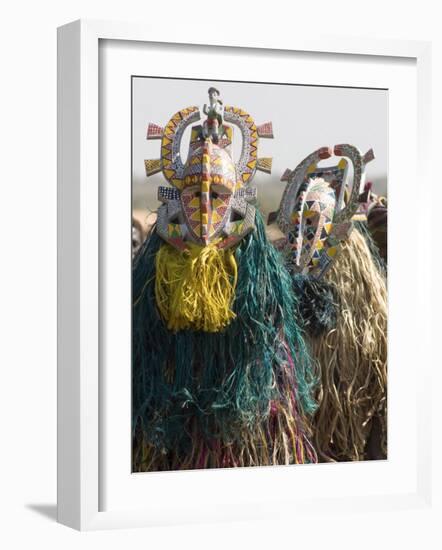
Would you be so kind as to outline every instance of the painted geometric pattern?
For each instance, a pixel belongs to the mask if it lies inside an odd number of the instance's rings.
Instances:
[[[258,158],[257,162],[256,169],[269,174],[271,173],[272,165],[272,158]]]
[[[364,164],[367,164],[373,160],[374,160],[375,157],[373,149],[369,149],[363,156],[363,160],[362,158]]]
[[[226,148],[230,155],[230,146],[232,145],[233,139],[233,128],[227,124],[223,124],[223,132],[224,132],[222,136],[219,140],[217,144],[219,148],[225,149]]]
[[[347,144],[341,144],[334,147],[334,151],[335,155],[346,157],[350,159],[353,165],[353,182],[351,192],[347,204],[337,212],[335,219],[335,223],[340,224],[340,223],[350,221],[351,219],[358,209],[360,189],[364,182],[365,176],[365,164],[362,156],[359,150],[354,146]]]
[[[211,195],[212,207],[211,213],[210,228],[209,236],[212,237],[217,234],[224,224],[225,219],[227,212],[228,214],[230,199],[231,201],[231,193],[218,193],[215,197],[212,191]]]
[[[221,232],[227,221],[230,210],[230,203],[236,183],[235,167],[231,158],[225,150],[214,144],[210,140],[206,140],[202,146],[192,152],[185,168],[183,180],[183,189],[181,193],[181,200],[186,220],[193,236],[206,242]]]
[[[281,182],[285,182],[289,181],[290,175],[291,177],[292,171],[290,169],[286,169],[282,175],[280,179]]]
[[[158,125],[151,123],[149,123],[147,131],[147,134],[146,139],[150,140],[155,139],[162,139],[164,128]]]
[[[189,154],[191,154],[192,150],[193,150],[201,146],[201,138],[203,130],[202,129],[202,125],[195,125],[197,126],[192,126],[191,130],[191,134],[189,148]]]
[[[158,189],[158,200],[162,202],[167,202],[173,200],[179,200],[179,192],[177,189],[169,187],[160,186]]]
[[[256,170],[257,160],[258,134],[257,128],[252,117],[245,110],[231,106],[226,106],[224,110],[224,119],[228,122],[232,123],[239,127],[242,135],[242,149],[239,161],[236,163],[236,167],[238,178],[242,184],[246,184],[250,182]]]
[[[225,123],[223,127],[224,132],[217,144],[209,140],[202,144],[202,126],[196,126],[192,128],[189,158],[185,164],[181,161],[180,148],[183,135],[187,126],[200,118],[199,108],[190,107],[177,112],[163,128],[154,124],[149,125],[147,133],[148,139],[161,139],[161,159],[146,161],[146,169],[150,174],[162,169],[165,177],[172,184],[174,188],[162,187],[158,190],[158,199],[164,203],[158,210],[157,230],[161,237],[180,250],[185,250],[187,240],[206,243],[211,239],[220,235],[224,236],[217,246],[227,248],[234,245],[254,228],[255,208],[248,203],[256,200],[256,189],[242,186],[251,180],[258,165],[265,171],[270,171],[272,159],[257,160],[258,130],[249,114],[238,108],[226,107],[227,116],[241,131],[243,144],[240,158],[237,164],[233,162],[230,152],[233,136],[233,127]],[[273,137],[272,123],[265,123],[258,128],[261,137]]]
[[[332,223],[336,204],[335,193],[328,183],[323,180],[314,180],[302,185],[291,218],[292,229],[288,233],[288,242],[292,249],[296,271],[305,271],[309,268],[317,266],[320,262],[322,255],[328,253],[327,241],[333,228]]]
[[[212,144],[211,140],[207,140],[203,147],[202,164],[201,181],[200,204],[201,235],[201,237],[207,244],[209,237],[209,221],[212,212],[210,194],[211,174]]]
[[[181,228],[178,224],[170,223],[169,203],[161,205],[158,209],[157,216],[157,233],[162,239],[168,242],[178,250],[183,250],[187,249],[183,235],[181,235]]]
[[[256,210],[254,206],[246,203],[244,199],[235,198],[232,204],[232,210],[236,218],[239,213],[242,217],[241,219],[229,222],[226,229],[227,238],[223,239],[217,246],[220,248],[228,248],[236,244],[252,231],[255,229],[255,220]],[[239,202],[241,205],[240,212],[236,207]]]
[[[257,127],[258,136],[262,138],[272,138],[274,137],[273,132],[272,122],[267,122],[262,124]]]
[[[235,198],[241,198],[248,202],[252,202],[256,200],[257,196],[257,189],[254,187],[243,187],[241,188],[236,190],[235,194]]]
[[[191,188],[188,188],[181,193],[181,200],[186,219],[191,229],[195,236],[199,239],[201,236],[201,216],[200,191],[195,191]]]
[[[344,195],[344,190],[343,185],[347,171],[348,163],[345,158],[341,159],[337,165],[320,168],[314,166],[314,170],[307,173],[306,179],[310,178],[312,179],[321,178],[330,184],[334,191],[337,198],[337,210],[341,209],[341,207]]]
[[[280,230],[287,235],[291,227],[291,218],[292,214],[295,209],[295,204],[298,200],[302,187],[306,190],[308,178],[306,176],[308,172],[312,173],[319,161],[330,157],[333,151],[328,147],[322,147],[310,154],[301,161],[294,170],[287,169],[284,173],[282,180],[287,180],[287,184],[284,190],[277,216],[277,223]]]
[[[224,186],[233,192],[236,184],[236,179],[235,166],[230,156],[222,149],[216,145],[212,144],[210,156],[210,171],[211,179],[210,184],[215,184]],[[187,187],[201,184],[203,169],[203,145],[193,152],[185,167],[182,185],[182,190]]]
[[[145,165],[146,176],[148,177],[152,175],[161,171],[162,169],[162,164],[161,159],[149,159],[144,161]]]
[[[297,271],[301,270],[308,271],[315,276],[321,277],[339,252],[342,241],[348,237],[353,227],[352,220],[360,201],[360,190],[364,183],[365,171],[365,164],[374,158],[373,150],[369,150],[363,157],[357,148],[348,144],[334,146],[333,152],[330,148],[321,148],[307,157],[292,171],[286,170],[281,180],[288,182],[281,202],[277,220],[280,230],[287,235],[289,250],[294,260],[293,268]],[[353,163],[353,184],[345,205],[344,203],[345,179],[348,164],[347,158]],[[336,166],[318,168],[318,162],[332,155],[343,157]],[[327,182],[329,193],[325,189],[322,197],[320,189],[314,189],[315,178],[321,178]]]
[[[171,238],[180,238],[182,237],[181,228],[180,224],[170,223],[168,225],[168,237]]]
[[[244,228],[244,220],[238,220],[240,221],[232,222],[230,224],[230,233],[232,234],[236,234],[238,235],[242,233]]]
[[[227,124],[223,124],[223,134],[217,143],[218,147],[225,149],[230,153],[230,147],[232,143],[233,139],[233,128]],[[192,127],[191,131],[190,144],[189,148],[190,152],[200,147],[201,147],[202,138],[203,134],[203,125],[198,125]]]
[[[170,119],[164,129],[161,145],[161,156],[163,168],[163,173],[166,178],[171,184],[179,189],[182,189],[182,179],[184,170],[184,166],[180,156],[180,147],[182,138],[185,130],[188,125],[200,119],[200,113],[198,107],[194,106],[179,111]]]

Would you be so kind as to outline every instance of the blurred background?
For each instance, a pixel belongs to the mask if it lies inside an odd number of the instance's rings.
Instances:
[[[132,128],[133,150],[133,204],[135,217],[143,224],[150,211],[158,209],[157,186],[168,184],[160,172],[146,179],[143,160],[160,158],[160,140],[146,141],[146,134],[149,121],[164,127],[175,111],[194,105],[201,107],[208,102],[207,88],[214,86],[219,90],[224,104],[243,108],[253,117],[257,125],[269,121],[273,123],[274,139],[260,139],[258,157],[273,157],[272,175],[257,172],[253,181],[258,190],[258,203],[266,219],[268,213],[278,208],[285,184],[279,181],[286,168],[292,169],[311,152],[322,146],[332,146],[339,143],[349,143],[355,145],[364,153],[370,148],[374,150],[375,158],[367,167],[367,181],[373,182],[373,191],[379,195],[387,195],[388,151],[388,90],[373,89],[336,88],[337,87],[210,81],[133,77],[133,121]],[[183,159],[187,158],[190,127],[182,140],[181,152]],[[238,131],[234,138],[234,155],[237,160],[241,147],[241,138]],[[332,157],[322,164],[327,165],[334,164],[336,159]]]

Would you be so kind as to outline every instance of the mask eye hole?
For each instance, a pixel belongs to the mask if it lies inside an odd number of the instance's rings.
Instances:
[[[237,212],[233,210],[231,214],[230,221],[232,222],[236,222],[241,221],[244,219],[242,215]]]
[[[215,184],[210,186],[210,195],[212,199],[216,199],[220,197],[220,196],[224,199],[226,199],[232,195],[232,190],[228,187],[222,184]]]
[[[200,198],[201,197],[201,193],[200,191],[197,191],[194,193],[194,197]]]

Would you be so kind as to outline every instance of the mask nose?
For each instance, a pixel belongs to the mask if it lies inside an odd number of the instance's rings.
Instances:
[[[210,231],[209,222],[211,218],[210,186],[211,184],[211,154],[212,146],[211,141],[206,139],[203,149],[202,162],[200,207],[201,217],[201,238],[206,246],[209,241]]]
[[[207,191],[202,189],[201,194],[200,202],[201,222],[201,238],[206,246],[209,242],[210,232],[211,209],[210,191],[209,188]]]

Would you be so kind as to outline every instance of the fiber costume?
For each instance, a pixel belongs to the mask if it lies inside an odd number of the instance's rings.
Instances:
[[[271,159],[257,158],[258,137],[273,137],[271,123],[256,126],[251,116],[242,109],[227,106],[222,110],[212,91],[209,123],[192,126],[187,162],[180,159],[180,145],[185,129],[200,118],[199,108],[190,107],[177,112],[163,129],[150,123],[147,138],[161,140],[161,159],[145,161],[147,175],[161,171],[172,187],[159,187],[158,199],[163,203],[158,210],[157,224],[135,259],[133,281],[133,470],[142,471],[315,462],[317,458],[308,438],[308,418],[315,410],[314,393],[316,376],[307,354],[301,332],[293,313],[297,306],[290,276],[278,251],[268,243],[261,217],[254,205],[256,190],[251,183],[256,170],[271,171]],[[237,163],[232,160],[231,150],[234,127],[242,133],[242,151]],[[213,124],[215,106],[217,124]]]
[[[365,165],[374,158],[371,150],[362,156],[356,148],[350,145],[337,145],[332,152],[343,159],[336,165],[318,169],[318,162],[331,156],[332,150],[328,148],[319,149],[304,159],[293,171],[287,170],[281,179],[287,183],[279,210],[272,218],[280,233],[274,244],[284,252],[287,265],[292,275],[294,292],[299,296],[300,310],[309,339],[312,355],[317,360],[321,373],[321,387],[318,394],[319,407],[313,420],[314,444],[321,461],[342,461],[386,457],[387,315],[386,282],[377,250],[364,223],[365,214],[361,204],[368,204],[367,188],[360,194],[365,174]],[[346,187],[347,157],[353,164],[353,184],[350,194]]]

